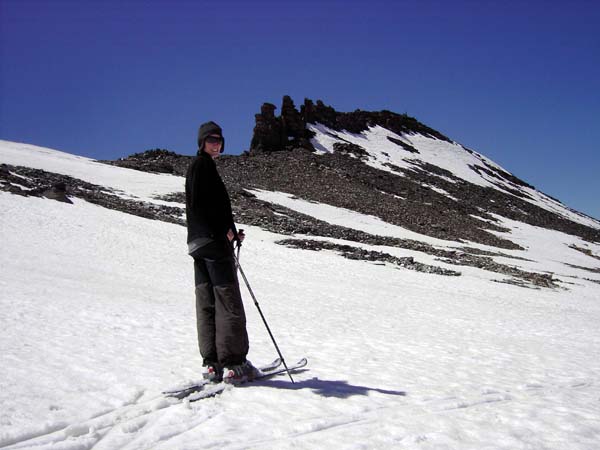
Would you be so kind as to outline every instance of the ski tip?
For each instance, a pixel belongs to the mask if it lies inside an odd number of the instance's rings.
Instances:
[[[185,391],[192,390],[197,389],[195,390],[201,389],[204,385],[208,384],[205,379],[200,381],[182,384],[171,387],[161,392],[164,395],[176,394]]]
[[[301,358],[296,364],[296,366],[306,366],[308,363],[307,358]]]

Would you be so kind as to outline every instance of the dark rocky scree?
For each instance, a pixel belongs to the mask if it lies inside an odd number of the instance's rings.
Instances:
[[[324,203],[376,216],[387,222],[405,227],[416,232],[447,240],[466,240],[509,249],[519,248],[515,243],[491,234],[486,230],[505,231],[489,213],[493,213],[530,224],[578,235],[591,241],[600,241],[599,231],[569,221],[518,198],[492,189],[474,185],[460,180],[448,173],[444,176],[457,182],[453,183],[432,174],[433,168],[405,170],[406,176],[402,177],[370,167],[357,159],[341,153],[318,155],[305,150],[220,158],[219,164],[222,175],[230,189],[243,188],[256,188],[286,192],[307,200]],[[423,185],[436,187],[445,191],[457,201]]]
[[[112,161],[99,161],[107,164],[154,173],[163,173],[184,176],[193,157],[181,155],[164,149],[157,149],[133,154],[127,157]]]
[[[395,144],[400,146],[405,150],[409,152],[419,154],[420,152],[413,146],[398,139],[391,137],[388,136],[387,139],[391,142],[395,143]]]
[[[570,267],[582,270],[585,270],[594,273],[600,274],[600,268],[592,268],[576,265],[575,265],[568,263],[563,263]]]
[[[459,248],[455,248],[459,251],[474,255],[494,256],[508,258],[516,260],[525,261],[532,261],[526,258],[514,256],[505,253],[499,252],[493,252],[479,249],[470,247],[463,247]]]
[[[338,112],[333,108],[324,104],[321,100],[317,100],[316,105],[309,99],[305,99],[300,112],[306,123],[320,123],[331,129],[340,131],[345,130],[357,134],[368,129],[370,126],[379,125],[400,135],[417,133],[434,138],[451,142],[449,138],[435,130],[417,121],[416,119],[405,114],[399,114],[386,110],[374,112],[364,111],[358,109],[352,112]]]
[[[0,190],[10,192],[17,195],[42,197],[65,202],[72,203],[69,197],[76,197],[107,208],[147,218],[184,225],[186,221],[182,219],[183,210],[178,207],[164,206],[151,203],[121,198],[111,189],[93,184],[68,176],[20,166],[14,166],[3,164],[0,173]]]
[[[330,242],[304,239],[285,239],[276,242],[279,244],[294,248],[317,251],[324,250],[333,250],[338,252],[343,256],[349,259],[362,260],[374,262],[387,262],[405,268],[422,272],[453,276],[461,276],[460,272],[445,269],[416,262],[413,257],[407,257],[399,258],[384,252],[370,251],[353,246],[336,244]]]
[[[471,184],[436,166],[416,161],[412,170],[389,167],[403,176],[370,167],[362,162],[368,155],[364,148],[348,143],[339,143],[334,154],[317,155],[313,151],[306,123],[322,122],[334,130],[346,129],[357,133],[376,123],[399,133],[423,133],[439,139],[449,140],[444,136],[408,117],[384,111],[377,113],[358,111],[351,113],[339,113],[319,101],[315,105],[307,99],[299,113],[290,98],[284,97],[281,117],[274,117],[274,105],[265,104],[258,115],[251,150],[240,156],[223,156],[216,161],[230,193],[237,221],[283,234],[300,234],[329,237],[375,245],[390,245],[424,252],[435,255],[447,262],[483,268],[517,277],[538,286],[553,285],[551,276],[521,273],[513,268],[497,264],[477,251],[441,251],[420,242],[383,237],[332,225],[258,199],[244,189],[261,189],[287,192],[309,201],[324,203],[379,217],[383,220],[426,235],[448,240],[471,241],[508,249],[519,249],[518,245],[506,239],[502,239],[487,231],[504,231],[489,213],[495,213],[515,220],[580,236],[591,241],[600,241],[600,232],[562,218],[525,201],[519,188],[528,184],[483,162],[473,170],[483,170],[512,184],[515,196]],[[111,208],[145,217],[183,224],[183,210],[177,206],[169,207],[122,199],[108,189],[68,177],[20,167],[4,166],[0,176],[3,181],[0,189],[23,195],[42,195],[42,191],[64,182],[65,193]],[[145,171],[184,175],[192,157],[158,149],[136,154],[108,163]],[[161,200],[184,203],[183,193],[174,193]],[[413,155],[417,150],[400,141],[394,142]],[[427,186],[444,190],[449,196],[440,194]]]
[[[487,252],[478,249],[442,250],[425,243],[413,240],[374,235],[357,230],[327,223],[283,207],[258,200],[254,195],[244,190],[232,187],[231,197],[237,222],[257,226],[278,234],[290,235],[299,234],[327,237],[377,246],[397,247],[416,251],[436,256],[439,260],[448,264],[469,266],[512,276],[517,285],[527,284],[540,287],[557,287],[551,275],[527,272],[507,265],[497,263],[489,256],[502,256],[515,259],[519,259],[506,254]],[[410,264],[406,261],[399,263],[396,257],[382,252],[369,252],[360,248],[304,239],[290,239],[277,242],[286,245],[313,250],[324,248],[340,251],[343,256],[358,259],[387,261],[412,270],[443,274],[445,269],[425,265],[418,263]],[[460,274],[456,272],[450,275]]]
[[[229,186],[258,187],[288,192],[309,200],[324,202],[380,217],[386,221],[400,225],[417,232],[445,239],[465,239],[506,248],[518,248],[513,242],[497,238],[485,230],[501,231],[489,213],[501,215],[511,219],[580,236],[590,241],[600,241],[600,231],[577,224],[523,200],[524,194],[518,187],[529,185],[514,176],[488,165],[484,161],[472,169],[482,171],[513,184],[512,195],[468,183],[458,179],[449,172],[433,165],[415,161],[416,168],[402,171],[402,177],[369,167],[359,160],[366,158],[366,150],[353,144],[337,144],[338,153],[318,156],[312,153],[312,146],[306,144],[308,136],[305,126],[307,119],[335,124],[339,129],[343,123],[354,131],[363,130],[378,118],[384,125],[397,122],[396,131],[421,132],[439,138],[448,139],[413,119],[387,112],[368,114],[362,111],[351,113],[338,113],[318,100],[316,105],[306,99],[301,114],[296,111],[290,98],[286,96],[283,101],[281,118],[275,117],[273,105],[263,105],[262,112],[258,116],[252,145],[264,144],[239,157],[224,156],[218,162]],[[160,172],[184,175],[192,157],[179,155],[165,150],[151,150],[112,162],[116,165],[154,172]],[[445,190],[457,202],[422,185],[426,185]],[[485,222],[476,219],[470,215],[481,217]],[[395,196],[405,198],[402,203]],[[454,181],[447,181],[436,174]]]
[[[550,274],[541,274],[524,271],[515,267],[497,263],[491,258],[472,255],[461,251],[456,252],[440,250],[426,245],[419,247],[419,251],[440,256],[437,260],[448,264],[470,266],[493,272],[500,273],[513,277],[502,281],[522,286],[530,286],[554,288],[559,286]],[[321,241],[302,239],[288,239],[276,242],[290,247],[311,250],[320,250],[325,249],[338,251],[341,255],[350,259],[357,259],[371,261],[379,261],[388,262],[408,269],[435,274],[457,276],[461,273],[416,262],[413,257],[398,258],[386,253],[374,251],[368,251],[364,249],[347,245],[342,245]],[[408,248],[412,247],[404,242],[396,247]]]
[[[492,258],[476,256],[466,253],[458,253],[449,259],[439,258],[437,260],[450,264],[470,266],[480,268],[489,271],[504,274],[513,277],[502,282],[516,284],[520,286],[527,284],[539,287],[544,287],[555,288],[560,286],[556,283],[560,280],[555,279],[550,273],[543,274],[524,271],[518,268],[495,262]]]
[[[339,143],[337,142],[333,144],[333,148],[336,153],[351,155],[360,160],[363,161],[368,159],[369,154],[366,149],[358,145],[351,143]]]
[[[480,157],[482,163],[471,168],[478,173],[482,172],[510,184],[513,188],[498,187],[514,195],[506,194],[495,189],[474,185],[457,178],[447,171],[433,165],[416,162],[423,170],[403,170],[404,177],[397,177],[362,164],[360,160],[366,158],[366,150],[354,144],[338,144],[339,154],[315,156],[311,158],[310,154],[314,149],[308,140],[310,133],[306,128],[306,123],[321,123],[334,130],[346,130],[358,134],[373,125],[379,125],[400,135],[417,133],[450,142],[447,137],[406,115],[400,115],[389,111],[371,112],[358,110],[348,113],[336,111],[319,100],[315,103],[306,98],[298,114],[290,97],[285,95],[282,102],[282,114],[279,118],[274,115],[275,105],[265,103],[257,117],[249,155],[259,157],[266,153],[273,157],[268,169],[271,174],[287,179],[290,183],[280,183],[276,179],[274,188],[307,198],[304,194],[305,187],[319,185],[323,178],[329,179],[328,187],[336,183],[339,188],[314,198],[312,191],[308,200],[325,201],[322,197],[327,196],[330,204],[345,207],[339,203],[354,203],[349,209],[377,216],[415,231],[444,239],[466,239],[507,248],[516,248],[515,244],[492,237],[483,229],[500,230],[492,224],[484,224],[468,215],[476,215],[493,222],[488,213],[498,214],[514,220],[579,236],[590,241],[600,241],[600,231],[573,222],[523,200],[526,196],[521,187],[534,187],[514,176],[490,165]],[[393,195],[407,198],[406,205],[393,205],[394,211],[386,212]],[[345,189],[355,183],[380,192],[366,193],[372,198],[364,198],[365,189]],[[458,200],[454,201],[423,186],[423,184],[442,189]],[[391,140],[411,153],[418,153],[417,149],[397,140]],[[304,178],[305,184],[299,191],[289,190],[298,187],[298,177]],[[469,236],[462,236],[458,226],[461,222]],[[315,166],[321,172],[318,180],[314,180]],[[343,158],[344,154],[356,156],[358,161],[353,158]],[[456,182],[448,181],[434,175],[444,176]],[[465,149],[479,158],[479,153]],[[287,156],[276,158],[281,151]],[[266,186],[271,181],[263,176]],[[451,216],[445,218],[440,211]],[[346,200],[337,200],[342,195]],[[393,215],[397,221],[389,219]]]
[[[569,247],[595,259],[600,260],[600,256],[593,254],[593,252],[589,249],[583,248],[573,244],[572,243]]]
[[[529,283],[536,286],[549,286],[548,277],[522,271],[495,263],[491,258],[467,254],[462,251],[449,251],[437,249],[430,245],[418,241],[373,235],[356,230],[330,224],[286,208],[258,200],[254,195],[242,189],[233,187],[231,195],[237,220],[243,223],[258,226],[273,232],[286,235],[301,234],[328,237],[381,246],[391,246],[409,249],[437,256],[446,263],[467,265],[514,276],[514,284],[520,285]],[[3,165],[0,171],[0,189],[19,195],[55,198],[46,194],[52,186],[62,185],[66,195],[83,199],[107,208],[143,217],[184,225],[183,208],[155,205],[150,203],[119,198],[111,189],[89,183],[72,177],[24,167]],[[310,240],[290,239],[279,243],[295,247],[315,250],[325,248],[338,251],[345,257],[370,261],[386,261],[408,269],[444,275],[460,275],[460,273],[416,262],[411,258],[398,258],[382,252],[369,251],[356,247]],[[162,196],[162,200],[180,203],[185,201],[183,192]],[[473,248],[473,253],[483,252]]]

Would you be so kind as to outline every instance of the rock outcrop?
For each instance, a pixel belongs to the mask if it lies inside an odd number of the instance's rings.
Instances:
[[[276,106],[270,103],[264,103],[261,108],[261,112],[255,115],[255,126],[249,153],[273,152],[300,148],[311,151],[315,150],[310,141],[312,134],[306,125],[320,123],[336,131],[346,130],[353,133],[359,133],[366,130],[372,126],[379,125],[398,134],[411,134],[416,133],[442,140],[450,141],[447,137],[405,114],[399,114],[385,110],[377,112],[362,111],[358,109],[353,112],[338,112],[333,108],[324,104],[321,100],[317,100],[315,105],[311,99],[306,99],[298,112],[290,96],[284,96],[282,100],[281,113],[280,117],[275,115]]]
[[[276,105],[268,103],[264,103],[261,108],[261,112],[255,115],[255,126],[250,147],[250,153],[258,153],[271,152],[301,148],[314,150],[310,141],[312,134],[306,127],[306,122],[302,115],[297,111],[292,100],[289,96],[285,96],[282,101],[281,114],[278,118],[275,114]]]

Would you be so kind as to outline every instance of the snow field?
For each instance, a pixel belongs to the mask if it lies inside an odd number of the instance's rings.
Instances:
[[[201,362],[196,343],[192,260],[186,255],[185,228],[116,212],[74,198],[74,205],[0,192],[0,331],[0,449],[141,449],[258,448],[547,449],[594,449],[600,441],[600,293],[595,274],[563,264],[598,267],[597,260],[567,247],[571,243],[600,254],[599,246],[574,237],[503,220],[513,239],[528,250],[502,252],[532,261],[493,257],[498,261],[536,271],[551,271],[568,280],[567,289],[527,289],[491,281],[505,277],[475,268],[446,265],[427,255],[403,249],[363,246],[461,271],[462,277],[446,277],[346,259],[331,251],[311,252],[273,244],[283,237],[249,226],[240,261],[287,362],[306,355],[309,369],[296,374],[293,386],[285,376],[227,390],[219,396],[194,403],[163,398],[160,391],[199,379]],[[121,189],[126,196],[145,196],[181,190],[181,179],[98,165],[90,160],[31,146],[17,147],[2,142],[2,162],[39,167]],[[443,248],[461,247],[460,243],[430,239],[355,213],[292,199],[284,193],[262,193],[270,200],[325,220],[382,234],[421,240]],[[277,355],[252,300],[242,285],[251,343],[249,359],[260,365]]]
[[[270,202],[319,219],[332,224],[359,230],[372,234],[413,240],[426,243],[436,248],[446,250],[461,250],[464,246],[496,253],[502,253],[510,257],[492,256],[496,262],[528,271],[544,273],[550,272],[570,283],[589,283],[581,279],[587,278],[600,281],[600,276],[573,266],[596,268],[598,261],[581,252],[568,246],[572,245],[591,250],[593,254],[600,255],[600,244],[587,242],[578,237],[556,231],[533,226],[494,215],[500,226],[507,228],[510,232],[490,232],[520,245],[526,250],[512,250],[502,249],[472,242],[461,243],[439,239],[414,232],[393,224],[386,223],[377,217],[363,214],[325,204],[306,201],[288,193],[259,190],[252,190],[251,193],[261,200]],[[420,262],[466,273],[478,273],[478,277],[485,277],[498,280],[507,277],[467,266],[458,266],[437,261],[436,257],[407,249],[389,248],[382,248],[337,240],[322,238],[325,240],[382,251],[398,256],[411,256]],[[310,239],[322,239],[311,236],[306,237]]]
[[[8,237],[2,257],[2,355],[6,362],[2,382],[1,445],[13,448],[81,449],[86,448],[324,448],[384,448],[593,448],[600,433],[598,424],[599,312],[596,291],[577,285],[572,291],[528,290],[473,277],[461,280],[343,259],[332,252],[312,252],[273,245],[278,236],[248,226],[240,261],[287,361],[307,355],[310,369],[295,375],[296,386],[284,377],[226,391],[218,398],[183,404],[161,398],[160,391],[172,385],[198,378],[201,361],[196,351],[191,260],[185,255],[185,228],[113,212],[78,200],[72,205],[0,193],[3,235]],[[255,309],[244,289],[251,341],[250,359],[258,363],[271,360],[276,353]],[[16,237],[20,229],[27,238]]]

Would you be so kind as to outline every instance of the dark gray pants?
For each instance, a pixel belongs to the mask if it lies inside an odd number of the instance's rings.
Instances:
[[[196,309],[199,349],[205,365],[218,363],[225,367],[244,363],[249,347],[244,308],[240,292],[232,250],[227,242],[215,241],[198,249],[194,254]]]

